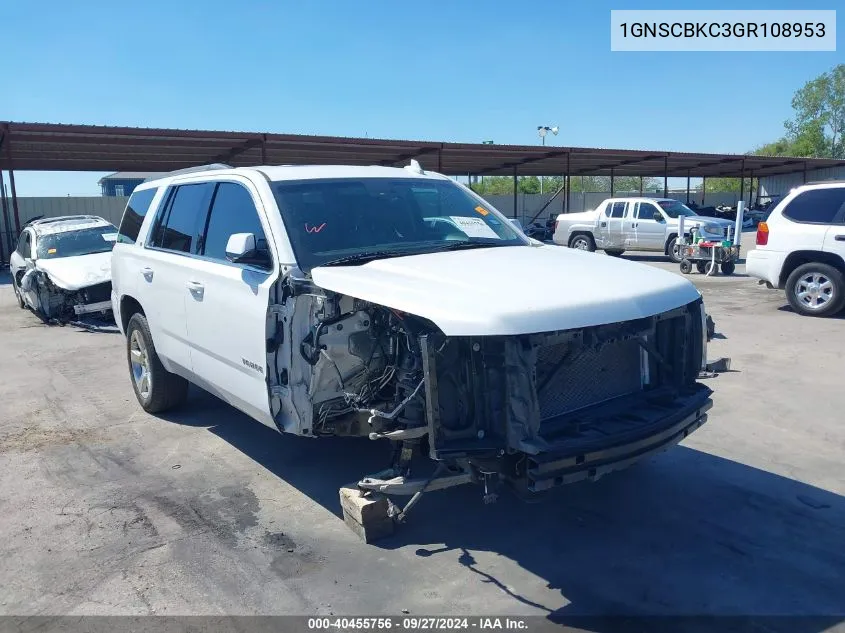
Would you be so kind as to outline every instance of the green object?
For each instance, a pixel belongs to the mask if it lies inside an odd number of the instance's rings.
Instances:
[[[732,242],[729,240],[723,240],[722,242],[722,246],[726,248],[728,248],[732,246]]]

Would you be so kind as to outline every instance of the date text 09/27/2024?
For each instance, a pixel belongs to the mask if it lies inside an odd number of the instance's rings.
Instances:
[[[512,617],[438,617],[404,616],[400,618],[388,617],[339,617],[333,616],[309,618],[307,626],[308,630],[363,630],[383,631],[394,630],[400,631],[441,630],[525,630],[529,627],[524,619]]]

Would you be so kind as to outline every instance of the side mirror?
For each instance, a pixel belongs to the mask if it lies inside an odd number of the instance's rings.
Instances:
[[[659,211],[655,210],[653,214],[653,219],[657,222],[664,222],[664,219],[662,215]]]
[[[265,266],[269,264],[270,260],[265,245],[263,249],[253,233],[238,233],[230,236],[227,242],[226,249],[226,256],[228,260],[234,263],[252,264],[254,265]]]

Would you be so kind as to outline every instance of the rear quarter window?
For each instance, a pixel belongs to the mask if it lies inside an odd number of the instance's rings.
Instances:
[[[789,202],[783,212],[783,216],[800,223],[829,224],[838,224],[845,223],[845,187],[836,187],[823,189],[811,189],[803,192]]]
[[[134,244],[138,237],[143,222],[158,189],[156,187],[139,191],[135,191],[130,197],[120,223],[117,241],[121,243]]]

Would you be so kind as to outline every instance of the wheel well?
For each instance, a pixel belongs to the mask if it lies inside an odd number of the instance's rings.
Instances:
[[[672,239],[677,238],[677,233],[670,233],[666,240],[665,244],[664,245],[664,250],[665,254],[668,254],[669,244],[670,243]]]
[[[585,236],[589,237],[594,240],[592,234],[588,231],[575,231],[570,235],[568,243],[571,245],[574,239],[579,236]]]
[[[130,296],[125,296],[121,299],[120,306],[120,315],[123,332],[126,332],[129,321],[134,314],[139,313],[145,316],[145,313],[139,302]]]
[[[845,275],[845,260],[840,256],[828,252],[818,251],[796,251],[789,254],[784,262],[779,279],[779,287],[783,289],[790,274],[799,266],[806,263],[817,262],[828,264],[836,268]]]

